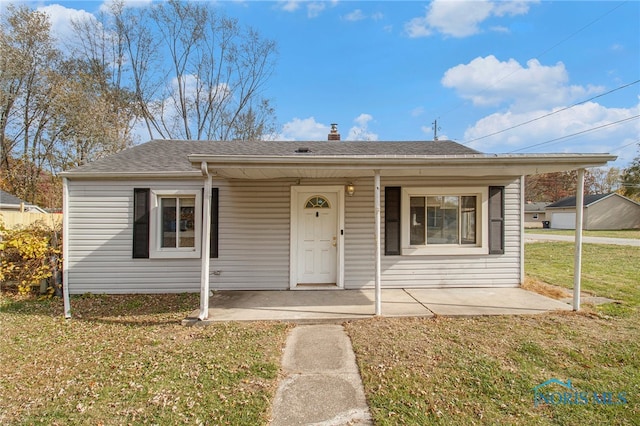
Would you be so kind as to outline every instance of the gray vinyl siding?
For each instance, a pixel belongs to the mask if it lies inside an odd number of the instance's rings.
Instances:
[[[67,212],[69,224],[68,275],[70,293],[161,293],[198,291],[200,287],[200,259],[132,259],[133,217],[133,188],[142,187],[164,190],[182,189],[187,190],[202,189],[202,181],[92,181],[70,180],[68,184],[69,192],[69,211]]]
[[[291,182],[281,181],[232,181],[228,182],[223,181],[214,183],[220,187],[219,258],[211,259],[211,268],[210,285],[212,289],[238,289],[242,290],[265,289],[285,290],[289,288],[290,206],[290,190]]]
[[[419,186],[440,188],[450,186],[505,186],[505,253],[501,255],[445,256],[382,256],[382,286],[387,288],[472,287],[512,287],[520,285],[520,243],[521,225],[520,182],[519,178],[477,179],[471,182],[462,180],[458,181],[413,178],[395,179],[381,179],[382,203],[381,209],[382,225],[381,243],[384,248],[384,186]],[[346,208],[345,261],[345,288],[352,289],[374,287],[374,244],[373,179],[367,181],[359,179],[355,196],[347,200]]]
[[[199,190],[203,188],[203,181],[92,181],[70,180],[69,185],[69,287],[71,293],[148,293],[197,292],[200,288],[201,259],[132,259],[133,217],[133,189],[137,187],[155,190]],[[289,276],[289,222],[290,182],[269,183],[213,181],[220,192],[219,258],[211,259],[211,289],[287,289]]]
[[[68,249],[69,287],[71,293],[146,293],[197,292],[200,288],[201,259],[132,259],[133,188],[150,188],[156,190],[200,190],[203,186],[202,180],[85,180],[69,179],[69,245]],[[261,289],[284,290],[289,288],[290,213],[291,185],[342,185],[348,182],[344,179],[303,180],[268,181],[214,180],[214,187],[219,187],[219,257],[210,261],[210,289]],[[473,287],[496,286],[518,286],[520,279],[520,190],[518,178],[476,179],[471,182],[467,180],[401,179],[382,178],[382,239],[380,243],[384,248],[384,186],[432,186],[436,187],[505,185],[505,255],[453,256],[382,256],[383,287],[431,287],[454,286]],[[348,179],[356,185],[356,195],[345,198],[344,272],[345,288],[352,289],[374,287],[374,243],[373,178]]]

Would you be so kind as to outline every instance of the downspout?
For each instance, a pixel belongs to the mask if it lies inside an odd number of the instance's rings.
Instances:
[[[576,206],[575,240],[574,274],[573,303],[573,311],[579,311],[580,307],[581,268],[582,258],[582,236],[583,220],[584,198],[584,181],[585,169],[579,169],[578,172],[577,183]]]
[[[210,260],[210,237],[211,207],[212,177],[208,170],[208,165],[204,160],[201,164],[201,170],[205,180],[203,203],[202,233],[201,240],[201,283],[200,306],[200,312],[198,316],[199,320],[208,320],[210,281],[209,283]]]
[[[71,318],[70,298],[69,293],[69,214],[70,216],[69,207],[69,194],[67,177],[62,179],[63,191],[63,219],[62,240],[63,249],[62,247],[63,267],[63,288],[62,286],[63,293],[64,315],[67,320]]]
[[[380,317],[381,313],[381,250],[380,246],[381,224],[380,179],[380,170],[374,170],[375,175],[374,178],[374,191],[375,195],[374,204],[375,230],[375,278],[375,315]]]

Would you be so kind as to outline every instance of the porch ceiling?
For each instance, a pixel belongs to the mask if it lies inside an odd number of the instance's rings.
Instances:
[[[318,178],[332,178],[374,176],[374,170],[379,170],[381,176],[468,177],[495,176],[516,176],[572,170],[606,165],[608,161],[615,160],[616,156],[605,154],[543,154],[501,155],[415,156],[247,156],[240,155],[230,156],[216,156],[193,154],[188,159],[199,169],[204,161],[207,165],[209,172],[221,177],[232,179]]]

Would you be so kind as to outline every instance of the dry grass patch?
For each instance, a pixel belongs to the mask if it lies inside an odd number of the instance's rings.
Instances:
[[[637,283],[640,272],[640,248],[586,244],[583,253],[583,289],[594,295],[617,299],[622,302],[586,307],[580,313],[562,312],[530,316],[511,316],[464,318],[404,319],[385,318],[350,323],[345,326],[351,338],[373,416],[379,425],[416,424],[578,424],[637,425],[640,415],[640,288]],[[570,243],[537,243],[526,245],[527,288],[552,297],[563,297],[573,283],[573,251]],[[588,392],[590,404],[565,405],[535,404],[533,388],[553,377],[564,382],[570,379],[576,392]],[[624,392],[627,404],[595,404],[593,393],[611,392],[613,402],[621,402],[617,392]],[[563,392],[567,389],[552,385],[551,392]]]
[[[61,301],[39,301],[3,296],[0,300],[0,412],[0,424],[178,424],[264,424],[268,420],[270,401],[276,389],[281,353],[288,327],[277,323],[230,323],[188,328],[179,323],[198,303],[198,295],[170,295],[87,296],[72,298],[74,320],[63,319]]]
[[[416,319],[379,319],[349,323],[347,329],[353,343],[369,403],[377,424],[579,424],[631,424],[640,417],[638,394],[640,390],[639,327],[637,322],[621,326],[615,321],[604,319],[593,313],[554,313],[537,316]],[[533,387],[551,378],[570,379],[579,391],[626,392],[630,403],[618,406],[534,406]]]
[[[567,289],[557,286],[551,285],[536,279],[530,277],[526,277],[523,285],[522,286],[523,289],[530,291],[555,299],[561,299],[565,298],[572,297],[572,293],[570,293]]]

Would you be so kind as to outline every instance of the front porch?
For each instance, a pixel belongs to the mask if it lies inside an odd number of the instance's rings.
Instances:
[[[232,321],[283,321],[301,323],[338,322],[375,317],[375,298],[374,289],[368,290],[320,290],[298,291],[217,291],[209,300],[208,320],[198,320],[199,311],[195,310],[190,316],[182,321],[184,325],[202,325],[213,322]],[[382,316],[397,317],[465,316],[498,315],[535,314],[558,310],[572,310],[571,305],[519,288],[441,288],[437,289],[382,289],[381,294]]]

